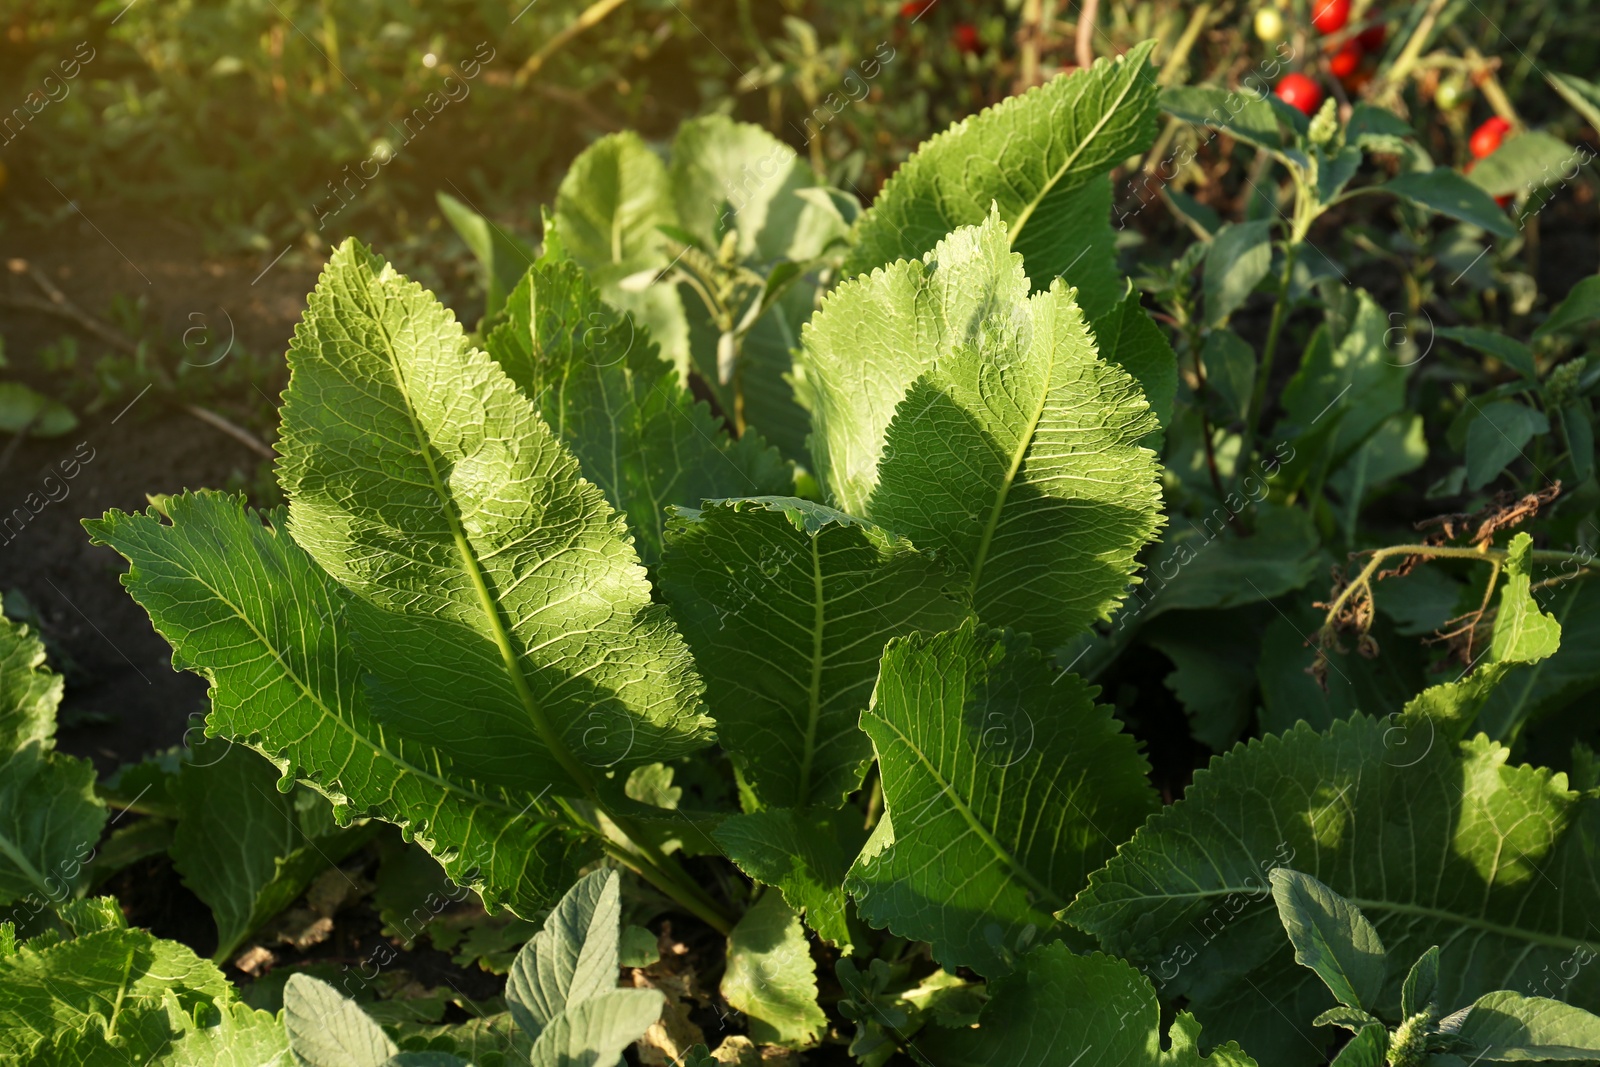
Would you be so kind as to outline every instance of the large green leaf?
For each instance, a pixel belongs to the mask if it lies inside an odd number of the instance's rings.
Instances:
[[[235,999],[233,988],[215,967],[179,943],[161,940],[144,931],[110,927],[72,940],[23,946],[8,957],[0,954],[0,1062],[56,1067],[89,1063],[208,1063],[212,1060],[177,1060],[170,1043],[188,1033],[214,1024],[217,1009],[229,1010]],[[194,1047],[180,1040],[175,1049]]]
[[[1155,42],[1144,42],[1115,60],[1101,58],[1092,68],[1056,79],[969,117],[927,141],[898,170],[857,223],[856,244],[846,264],[846,274],[862,273],[903,259],[916,259],[936,248],[956,228],[983,223],[994,208],[1007,223],[1007,243],[1025,258],[1029,275],[1040,289],[1048,289],[1058,277],[1081,289],[1084,308],[1093,320],[1111,309],[1120,295],[1109,216],[1109,170],[1125,159],[1146,149],[1155,138],[1157,84],[1148,60]]]
[[[384,1067],[399,1050],[379,1025],[370,1018],[355,1001],[345,996],[328,983],[304,974],[290,975],[284,990],[284,1024],[295,1059],[306,1067]]]
[[[1054,1067],[1082,1062],[1132,1067],[1255,1067],[1255,1062],[1233,1043],[1227,1043],[1202,1056],[1199,1050],[1200,1025],[1187,1013],[1179,1014],[1170,1028],[1170,1049],[1161,1049],[1160,1008],[1150,982],[1125,962],[1102,954],[1075,955],[1062,944],[1045,944],[1023,957],[1019,971],[992,984],[991,998],[974,1030],[924,1030],[914,1047],[939,1067]]]
[[[1006,973],[1031,940],[1052,930],[1051,912],[1064,906],[1156,804],[1144,760],[1107,708],[1093,704],[1094,690],[1076,676],[1058,672],[1020,637],[986,633],[970,621],[954,632],[897,639],[885,650],[878,690],[862,724],[877,751],[886,813],[853,867],[847,884],[865,920],[902,936],[931,942],[934,958],[948,969],[966,965],[987,976]]]
[[[617,989],[586,1000],[558,1016],[539,1035],[529,1052],[528,1067],[620,1067],[623,1051],[640,1037],[661,1015],[663,1000],[661,994],[648,989]]]
[[[56,712],[62,696],[63,679],[45,666],[46,653],[42,642],[28,627],[0,616],[0,761],[31,742],[48,743],[55,733]]]
[[[214,959],[224,961],[260,925],[294,901],[318,873],[342,859],[367,839],[365,829],[342,829],[335,824],[329,802],[307,787],[285,794],[277,788],[280,772],[253,752],[218,738],[196,744],[173,789],[181,812],[170,849],[173,862],[189,889],[210,907],[219,934]]]
[[[551,904],[568,879],[567,854],[573,843],[545,817],[537,787],[519,788],[486,784],[426,742],[383,724],[370,707],[345,613],[351,599],[284,532],[281,511],[267,527],[232,498],[206,493],[168,498],[162,514],[130,515],[115,511],[87,525],[96,542],[112,546],[133,564],[123,582],[174,649],[173,666],[202,674],[211,684],[210,734],[251,744],[291,776],[305,779],[332,800],[339,820],[371,815],[395,823],[436,856],[454,880],[477,889],[491,907],[507,902],[526,915]]]
[[[1600,1061],[1600,1018],[1581,1008],[1557,1000],[1526,996],[1506,989],[1486,994],[1474,1003],[1454,1030],[1455,1036],[1466,1045],[1461,1054],[1475,1062],[1505,1062]]]
[[[566,1010],[617,988],[620,929],[620,876],[613,870],[592,871],[574,885],[549,914],[540,930],[519,952],[507,980],[506,1002],[521,1029],[534,1038]]]
[[[1005,224],[993,214],[985,224],[953,233],[923,260],[902,262],[840,286],[807,327],[799,393],[816,420],[811,445],[819,473],[838,505],[942,554],[963,579],[973,605],[985,622],[1031,633],[1044,649],[1061,645],[1097,618],[1107,618],[1126,590],[1136,554],[1161,523],[1155,457],[1136,443],[1158,424],[1130,376],[1100,359],[1071,292],[1061,285],[1031,296],[1020,258],[1009,249]]]
[[[28,628],[0,616],[0,905],[26,899],[32,914],[71,898],[87,877],[86,862],[93,854],[106,818],[104,804],[94,795],[95,770],[90,763],[53,751],[56,710],[61,698],[62,680],[44,665],[44,647]]]
[[[844,886],[850,864],[867,837],[857,810],[848,807],[841,812],[778,808],[727,817],[714,832],[715,840],[738,867],[755,880],[777,887],[792,910],[803,913],[807,924],[822,938],[842,948],[850,948],[854,939]]]
[[[1185,997],[1198,1016],[1275,1064],[1319,1063],[1291,1020],[1310,1019],[1333,1002],[1312,973],[1297,967],[1265,889],[1268,871],[1289,865],[1313,875],[1361,909],[1394,956],[1412,959],[1431,945],[1441,945],[1439,1004],[1448,1011],[1489,990],[1523,985],[1579,948],[1600,949],[1587,917],[1600,905],[1600,871],[1594,860],[1600,801],[1571,791],[1561,773],[1508,763],[1508,751],[1482,737],[1457,745],[1443,721],[1419,712],[1388,721],[1357,716],[1319,734],[1305,726],[1237,748],[1197,774],[1183,800],[1151,819],[1077,898],[1064,917],[1161,980],[1163,997]],[[1387,1015],[1398,1011],[1400,975],[1390,972],[1377,1006]],[[1581,973],[1571,991],[1579,998],[1600,995],[1600,974]]]
[[[1378,935],[1360,911],[1321,882],[1297,871],[1279,867],[1269,873],[1273,896],[1281,920],[1295,950],[1295,961],[1313,970],[1346,1008],[1372,1008],[1381,994],[1386,976],[1385,949]]]
[[[887,640],[919,630],[942,630],[958,624],[967,612],[943,591],[948,579],[937,564],[906,541],[829,508],[796,499],[766,498],[710,504],[701,511],[682,511],[670,530],[670,549],[661,570],[662,589],[704,673],[720,739],[764,805],[837,807],[860,784],[872,750],[857,725],[877,679],[879,654]]]
[[[787,493],[793,486],[788,465],[753,432],[734,442],[704,402],[694,400],[659,354],[646,329],[603,304],[599,293],[575,263],[543,263],[529,271],[513,291],[506,305],[506,318],[488,339],[489,352],[577,458],[585,476],[601,488],[612,507],[626,515],[647,563],[660,557],[669,505],[696,506],[708,498]]]
[[[559,188],[550,222],[563,251],[592,275],[607,301],[645,324],[681,375],[689,370],[687,326],[680,297],[670,286],[637,284],[629,279],[666,268],[671,260],[658,227],[678,223],[667,167],[636,133],[627,131],[603,137],[576,158]]]
[[[819,186],[818,177],[802,156],[761,126],[733,121],[725,115],[709,115],[683,122],[674,139],[669,170],[679,226],[713,249],[729,228],[737,232],[737,252],[743,260],[766,264],[782,259],[803,263],[820,255],[829,243],[845,237],[847,230],[839,211],[826,200],[807,194]]]
[[[748,1016],[751,1037],[760,1043],[805,1049],[816,1044],[826,1031],[827,1019],[817,1001],[817,981],[806,935],[797,914],[778,893],[768,891],[746,912],[729,936],[727,968],[720,989],[730,1005]]]
[[[279,473],[289,504],[289,531],[322,568],[352,593],[358,655],[373,677],[373,709],[387,726],[432,745],[437,756],[506,787],[580,795],[591,792],[598,768],[660,760],[701,748],[711,737],[690,655],[662,605],[656,605],[622,522],[504,372],[489,356],[468,346],[454,318],[430,295],[353,241],[338,249],[312,295],[289,352]]]

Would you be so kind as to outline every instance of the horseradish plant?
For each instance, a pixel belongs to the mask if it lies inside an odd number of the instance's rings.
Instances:
[[[1163,808],[1136,743],[1062,652],[1117,612],[1164,523],[1156,444],[1174,408],[1175,355],[1116,269],[1107,172],[1154,140],[1156,92],[1148,45],[986,111],[926,143],[843,234],[851,210],[798,164],[705,203],[706,177],[769,149],[759,131],[715,121],[678,140],[667,168],[628,137],[598,144],[563,188],[540,254],[471,338],[436,300],[355,241],[334,253],[291,343],[278,472],[288,507],[261,515],[219,493],[187,493],[87,524],[131,563],[125,583],[186,667],[211,682],[210,734],[249,746],[328,799],[338,821],[392,821],[492,905],[550,919],[513,971],[503,1043],[486,1051],[480,1027],[442,1048],[406,1049],[328,990],[295,980],[281,1029],[233,999],[215,969],[88,902],[64,907],[62,928],[0,953],[0,1031],[16,1054],[44,1064],[183,1041],[191,1062],[218,1062],[252,1040],[326,1067],[392,1063],[611,1063],[663,1005],[657,994],[616,992],[616,879],[587,867],[626,867],[728,939],[721,991],[756,1042],[803,1051],[831,1038],[810,938],[828,945],[858,1060],[964,1064],[1317,1064],[1336,1048],[1336,1025],[1356,1028],[1341,1065],[1600,1058],[1594,1019],[1556,999],[1596,1003],[1600,978],[1570,961],[1600,946],[1587,918],[1600,903],[1593,759],[1573,777],[1519,764],[1473,724],[1505,673],[1553,654],[1561,627],[1532,600],[1531,544],[1524,533],[1505,551],[1492,647],[1474,673],[1318,731],[1304,724],[1219,755],[1178,802]],[[692,808],[669,786],[676,772],[720,753],[730,760],[738,800]],[[0,862],[50,866],[59,847],[35,822],[9,828]],[[757,330],[783,331],[806,291],[827,291],[788,347],[754,350]],[[760,412],[801,412],[807,432],[777,426],[768,447]],[[685,388],[691,371],[706,382],[737,434]],[[688,273],[644,243],[638,205]],[[731,1062],[727,1048],[678,1050],[681,1063]],[[49,758],[35,728],[12,760]],[[636,174],[671,197],[623,196]],[[722,856],[751,882],[705,877]],[[1554,967],[1563,984],[1521,994]],[[641,320],[664,322],[665,355]]]

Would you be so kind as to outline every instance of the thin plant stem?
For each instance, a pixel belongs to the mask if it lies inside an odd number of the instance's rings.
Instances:
[[[637,854],[631,852],[612,841],[602,841],[602,847],[607,854],[633,871],[671,899],[726,936],[731,932],[732,924],[727,915],[696,887],[694,895],[686,893],[681,885],[665,871],[649,863],[641,863]]]
[[[601,21],[623,4],[627,0],[596,0],[574,20],[557,33],[549,38],[544,45],[529,58],[516,73],[513,80],[515,86],[521,87],[537,74],[548,59],[574,38]]]
[[[1371,550],[1371,559],[1329,606],[1324,622],[1325,627],[1330,625],[1350,599],[1360,590],[1369,588],[1372,576],[1384,561],[1395,557],[1418,556],[1430,559],[1463,559],[1491,563],[1497,576],[1508,555],[1508,550],[1415,544],[1402,544]],[[1553,550],[1531,550],[1528,555],[1531,562],[1554,563],[1578,563],[1579,570],[1569,577],[1600,572],[1600,567],[1591,553]]]
[[[1277,301],[1274,306],[1264,347],[1252,393],[1246,421],[1245,447],[1256,443],[1267,391],[1280,338],[1287,315],[1293,271],[1300,241],[1298,224],[1286,245]]]

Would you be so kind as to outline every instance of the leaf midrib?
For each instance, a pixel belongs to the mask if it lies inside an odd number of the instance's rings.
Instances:
[[[975,601],[989,550],[1010,490],[1031,445],[1049,398],[1056,368],[1055,345],[1051,345],[1049,362],[1036,408],[1025,430],[1020,434],[1005,477],[997,492],[975,553],[968,593]]]
[[[969,807],[952,782],[946,780],[918,745],[895,723],[881,715],[868,712],[872,717],[889,728],[914,755],[919,763],[924,767],[969,827],[1014,875],[1042,899],[1048,902],[1044,910],[1053,911],[1063,908],[1067,905],[1054,890],[1041,881],[1018,860],[994,835]]]
[[[19,846],[4,834],[0,832],[0,853],[8,859],[42,892],[49,896],[52,892],[44,876],[28,859],[22,852]]]
[[[1015,248],[1026,225],[1039,205],[1055,188],[1066,173],[1101,132],[1132,90],[1142,71],[1135,71],[1133,77],[1129,78],[1115,100],[1103,108],[1101,116],[1094,126],[1046,183],[1042,187],[1042,191],[1027,204],[1010,227],[1010,247]]]
[[[797,802],[801,804],[809,803],[811,782],[821,707],[821,686],[824,657],[824,630],[826,619],[826,610],[818,544],[821,531],[809,537],[812,563],[813,614],[811,667],[808,691],[808,715]]]
[[[534,695],[526,677],[520,667],[509,629],[465,532],[438,470],[431,444],[420,423],[407,378],[399,360],[396,346],[378,308],[369,305],[369,316],[384,340],[384,350],[403,401],[404,409],[418,445],[418,452],[426,465],[440,511],[448,525],[458,554],[479,601],[479,607],[490,626],[491,634],[518,697],[545,746],[584,793],[592,797],[597,793],[592,779],[568,749]],[[363,295],[370,301],[372,293],[370,286],[364,288]]]

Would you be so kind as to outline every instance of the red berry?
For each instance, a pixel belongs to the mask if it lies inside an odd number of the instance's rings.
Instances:
[[[909,0],[901,5],[900,12],[901,17],[911,19],[919,18],[923,14],[938,0]]]
[[[1346,42],[1334,53],[1329,62],[1329,71],[1343,82],[1358,70],[1364,55],[1364,50],[1356,40]]]
[[[1356,39],[1363,50],[1370,53],[1375,52],[1383,46],[1387,37],[1387,26],[1383,22],[1368,27],[1360,32]]]
[[[1309,116],[1314,114],[1321,103],[1323,96],[1321,88],[1307,76],[1297,73],[1291,73],[1282,78],[1275,89],[1275,93],[1283,102]]]
[[[953,27],[952,40],[955,47],[960,53],[976,55],[981,53],[984,47],[976,27],[970,23],[958,23]]]
[[[1337,32],[1347,24],[1350,12],[1350,0],[1312,0],[1313,9],[1312,20],[1313,25],[1320,33],[1327,34]]]
[[[1496,151],[1510,128],[1510,122],[1499,116],[1493,116],[1487,120],[1474,131],[1469,140],[1469,151],[1474,158],[1481,159]]]

